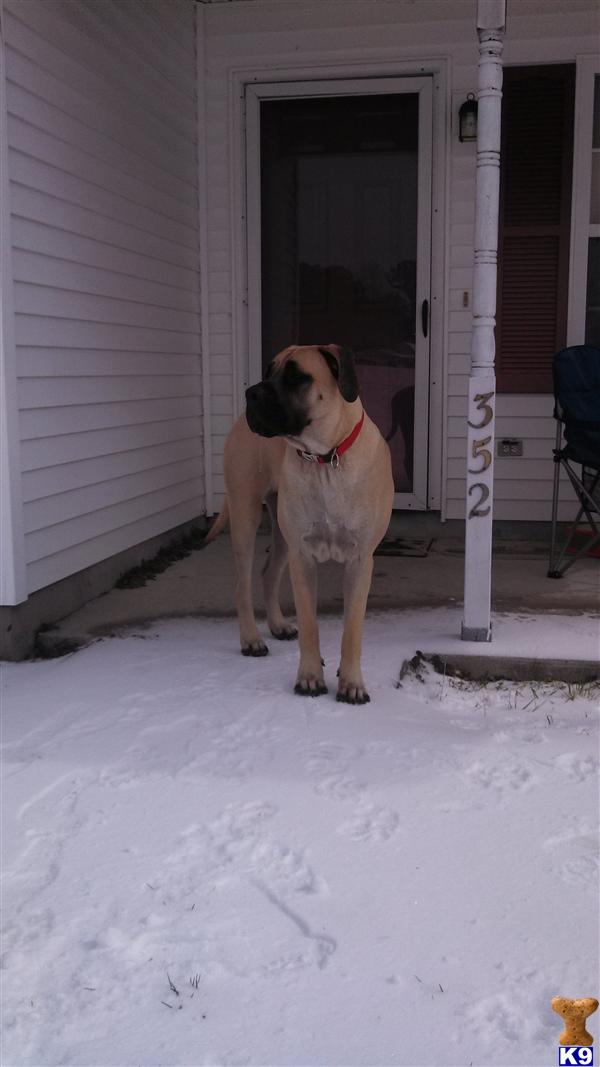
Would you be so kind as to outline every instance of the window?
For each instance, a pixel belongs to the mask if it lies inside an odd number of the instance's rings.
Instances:
[[[567,325],[573,141],[575,67],[571,65],[506,68],[504,79],[502,125],[498,292],[498,322],[496,334],[498,391],[512,393],[552,392],[552,360],[555,352],[566,344]]]

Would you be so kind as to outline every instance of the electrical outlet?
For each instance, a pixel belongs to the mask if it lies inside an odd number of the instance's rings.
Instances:
[[[498,457],[523,457],[523,439],[505,439],[507,438],[498,440],[497,445],[497,453]]]

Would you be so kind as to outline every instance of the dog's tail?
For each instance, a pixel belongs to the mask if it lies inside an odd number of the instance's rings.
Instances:
[[[226,526],[229,520],[229,509],[227,497],[226,496],[220,512],[211,526],[204,539],[204,544],[207,544],[213,541]]]

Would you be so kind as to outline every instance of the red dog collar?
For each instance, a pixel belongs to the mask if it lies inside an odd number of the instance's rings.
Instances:
[[[298,449],[297,452],[299,456],[309,461],[329,465],[336,469],[339,467],[339,462],[340,456],[350,448],[357,438],[361,431],[364,421],[365,414],[364,409],[361,418],[351,432],[340,444],[324,455],[308,452]]]

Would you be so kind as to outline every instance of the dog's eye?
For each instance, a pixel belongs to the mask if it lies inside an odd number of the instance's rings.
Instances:
[[[313,380],[312,376],[303,371],[294,360],[288,360],[285,365],[284,374],[284,380],[285,386],[289,389],[299,389],[303,386],[309,385]]]

